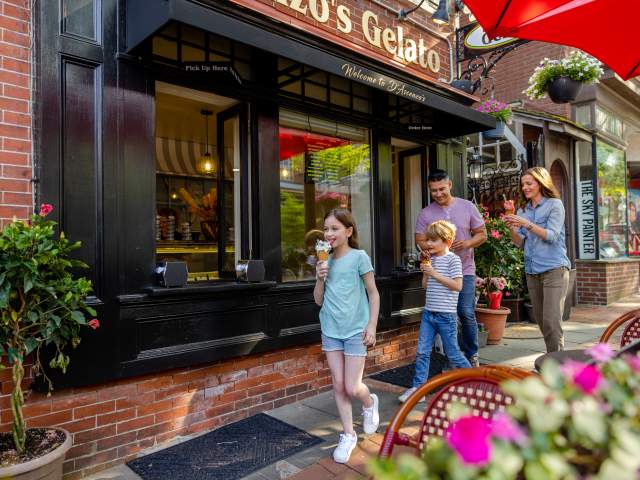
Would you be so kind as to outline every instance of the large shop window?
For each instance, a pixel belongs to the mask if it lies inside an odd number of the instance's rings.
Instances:
[[[603,142],[598,140],[596,146],[596,152],[598,172],[598,214],[600,258],[614,258],[626,256],[627,251],[627,219],[626,210],[627,206],[625,157],[623,151]]]
[[[234,107],[238,104],[237,100],[156,81],[156,252],[158,261],[171,260],[187,262],[189,281],[207,281],[233,275],[240,248],[240,182],[241,174],[239,122]]]
[[[323,216],[333,208],[347,208],[352,211],[357,222],[360,245],[368,254],[372,255],[371,190],[371,162],[368,130],[281,109],[280,116],[280,185],[281,217],[282,276],[284,282],[305,280],[315,278],[315,240],[323,238]]]
[[[629,136],[628,140],[629,144],[626,154],[627,168],[628,176],[627,180],[628,192],[628,214],[629,236],[629,256],[640,256],[640,133]]]

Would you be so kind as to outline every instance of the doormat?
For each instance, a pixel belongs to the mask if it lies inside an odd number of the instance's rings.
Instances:
[[[407,388],[412,388],[412,381],[415,370],[415,362],[407,365],[379,372],[368,377],[369,378]],[[446,357],[441,354],[433,352],[431,356],[428,379],[441,373],[446,361]]]
[[[508,339],[539,339],[544,338],[539,328],[536,324],[524,323],[517,323],[515,324],[507,324],[503,334],[503,338]]]
[[[277,461],[288,457],[322,442],[319,438],[265,414],[259,414],[225,426],[206,434],[185,442],[136,459],[128,463],[129,467],[145,480],[237,480]]]

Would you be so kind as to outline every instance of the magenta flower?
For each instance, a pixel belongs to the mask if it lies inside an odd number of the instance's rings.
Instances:
[[[590,395],[603,386],[604,379],[597,367],[580,362],[572,361],[568,361],[561,368],[566,378],[570,381],[586,394]]]
[[[491,232],[491,236],[496,239],[501,239],[502,237],[501,233],[500,232],[496,230],[492,230]]]
[[[43,217],[46,216],[53,211],[53,206],[50,204],[42,204],[40,208],[40,210],[39,215]]]
[[[473,465],[482,466],[487,464],[490,458],[491,448],[490,440],[491,428],[491,422],[481,417],[469,416],[464,416],[455,421],[450,424],[445,433],[445,438],[448,444],[458,455],[463,462],[468,465]]]
[[[491,425],[491,432],[492,436],[505,440],[510,440],[522,446],[526,441],[527,437],[522,427],[504,412],[498,412],[493,418]]]
[[[600,363],[604,363],[608,361],[614,357],[615,353],[609,345],[605,343],[598,343],[587,349],[587,353],[595,360]]]

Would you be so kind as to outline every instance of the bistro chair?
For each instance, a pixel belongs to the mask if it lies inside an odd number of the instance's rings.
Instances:
[[[640,309],[635,309],[615,319],[605,330],[599,340],[599,343],[608,343],[616,333],[618,330],[622,329],[622,332],[620,336],[619,347],[623,348],[640,339]]]
[[[433,435],[443,436],[448,425],[447,414],[447,406],[453,402],[462,403],[471,407],[474,415],[490,418],[496,411],[500,411],[513,402],[512,397],[504,393],[500,387],[500,383],[506,380],[520,380],[534,373],[517,368],[497,365],[465,369],[457,369],[434,377],[417,389],[400,408],[391,421],[385,433],[378,457],[384,458],[391,457],[395,445],[410,447],[415,449],[415,454],[419,455],[428,437]],[[435,393],[434,397],[429,399],[422,418],[419,432],[413,437],[400,431],[408,415],[423,397]]]

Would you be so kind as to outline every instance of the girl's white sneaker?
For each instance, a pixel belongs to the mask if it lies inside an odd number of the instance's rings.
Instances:
[[[372,434],[376,432],[378,428],[379,424],[379,403],[377,395],[371,393],[370,395],[373,401],[373,405],[368,408],[363,407],[363,429],[366,434]]]
[[[333,457],[335,462],[340,463],[347,463],[349,459],[351,454],[357,443],[357,436],[344,433],[341,433],[339,439],[339,441],[337,446],[333,452]]]

